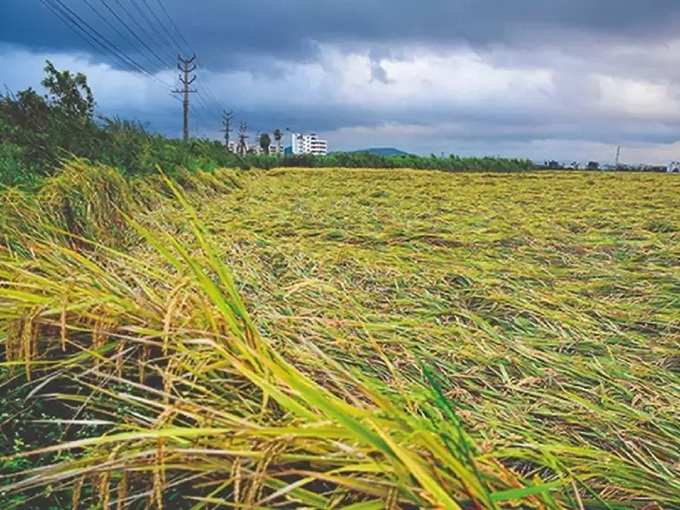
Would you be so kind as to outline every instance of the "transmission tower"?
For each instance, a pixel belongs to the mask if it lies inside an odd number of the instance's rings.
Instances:
[[[232,111],[224,111],[222,120],[223,124],[223,128],[222,130],[225,134],[225,148],[229,151],[230,133],[232,132],[231,125],[234,115]]]
[[[242,121],[240,124],[239,133],[239,139],[238,152],[242,155],[246,155],[247,151],[247,141],[248,137],[247,133],[248,127],[246,122]]]
[[[193,55],[191,59],[186,59],[179,55],[178,56],[178,68],[181,72],[179,79],[182,86],[182,90],[175,90],[172,92],[183,95],[183,140],[186,142],[189,138],[189,95],[193,93],[197,93],[197,90],[191,89],[191,85],[196,81],[196,75],[189,77],[196,69],[194,62],[197,56]]]

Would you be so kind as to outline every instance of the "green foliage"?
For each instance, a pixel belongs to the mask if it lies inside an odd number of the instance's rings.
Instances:
[[[80,73],[73,75],[67,70],[59,72],[48,59],[44,70],[46,75],[41,83],[48,91],[46,98],[49,104],[58,106],[63,116],[71,120],[75,123],[87,124],[93,117],[95,105],[94,97],[84,74]]]
[[[425,157],[414,155],[383,156],[369,153],[354,152],[350,153],[335,153],[322,157],[308,155],[288,156],[279,162],[277,166],[300,167],[314,167],[318,168],[331,167],[360,168],[395,168],[450,171],[450,172],[463,171],[507,172],[531,170],[534,166],[529,160],[488,157],[475,157],[463,158],[458,156],[442,157],[431,156]]]
[[[36,182],[37,172],[25,163],[25,152],[23,148],[10,142],[0,142],[0,186],[17,186],[28,187]]]
[[[155,174],[159,166],[172,175],[180,169],[188,169],[192,171],[203,170],[209,171],[224,167],[241,168],[248,168],[241,158],[226,151],[219,142],[207,140],[192,140],[187,143],[177,140],[169,139],[157,134],[148,133],[141,124],[117,119],[106,119],[101,129],[103,142],[96,154],[88,155],[88,159],[115,167],[128,176]]]
[[[265,154],[268,155],[271,143],[271,138],[268,133],[264,133],[260,135],[259,139],[259,143],[260,147]]]
[[[358,168],[399,168],[432,169],[448,171],[522,171],[532,168],[531,162],[524,160],[509,160],[496,158],[422,157],[412,155],[394,156],[381,156],[365,153],[337,153],[322,157],[308,155],[279,157],[268,155],[272,140],[269,134],[262,134],[258,141],[265,154],[240,156],[229,152],[217,141],[195,139],[187,143],[147,132],[140,123],[116,119],[94,119],[95,99],[84,75],[57,70],[49,60],[45,67],[45,77],[42,83],[47,92],[43,97],[31,88],[19,92],[15,95],[0,96],[0,184],[28,186],[33,185],[37,179],[54,174],[65,159],[77,157],[115,167],[127,176],[142,175],[156,172],[157,165],[172,174],[181,168],[191,170],[212,170],[225,167],[247,169],[251,168],[270,169],[275,167]],[[278,128],[273,135],[278,146],[284,136]]]
[[[95,102],[85,76],[81,74],[73,75],[68,71],[58,71],[49,60],[45,67],[45,77],[42,83],[47,92],[44,96],[39,95],[36,91],[30,88],[19,92],[16,96],[11,95],[0,98],[0,139],[22,147],[22,159],[23,167],[39,175],[49,175],[63,156],[68,154],[87,155],[95,153],[100,144],[101,133],[93,120]]]

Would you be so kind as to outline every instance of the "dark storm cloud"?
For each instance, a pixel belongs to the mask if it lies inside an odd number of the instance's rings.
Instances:
[[[680,14],[680,6],[676,0],[656,0],[650,3],[637,0],[432,0],[424,1],[402,0],[353,0],[331,1],[307,0],[261,0],[257,2],[162,0],[168,11],[180,26],[190,44],[212,68],[219,69],[229,66],[248,67],[253,65],[252,56],[259,54],[286,60],[313,60],[317,55],[316,42],[326,42],[353,45],[373,45],[397,52],[401,46],[415,43],[439,46],[465,43],[473,46],[499,44],[559,44],[578,33],[605,38],[634,38],[649,40],[664,37],[673,31]],[[3,0],[0,4],[0,41],[42,50],[92,51],[92,47],[65,26],[38,0]],[[102,21],[97,12],[112,18],[106,5],[129,21],[130,27],[142,37],[148,28],[143,15],[154,21],[147,4],[165,21],[157,0],[129,0],[119,3],[115,0],[61,0],[68,8],[108,36],[113,33]],[[131,43],[118,41],[121,48],[131,52],[139,45],[126,30],[121,29]],[[127,17],[121,5],[135,18],[134,22]],[[157,42],[166,37],[157,35]]]
[[[87,72],[103,113],[149,122],[149,128],[173,135],[178,133],[178,104],[168,96],[175,81],[174,60],[178,44],[187,54],[190,50],[168,23],[160,6],[164,6],[200,58],[199,83],[207,109],[196,104],[195,133],[219,137],[219,108],[215,96],[248,121],[254,133],[276,127],[325,132],[338,149],[388,143],[419,152],[452,150],[519,155],[555,150],[610,151],[608,144],[666,145],[663,158],[680,138],[680,73],[680,38],[674,31],[680,20],[680,0],[391,0],[265,0],[244,2],[217,0],[0,0],[0,84],[15,89],[38,84],[43,60],[49,56],[62,67]],[[156,82],[128,70],[130,66],[95,45],[89,44],[45,7],[44,3],[65,5],[81,25],[89,24],[145,69],[158,74]],[[174,43],[156,19],[156,15],[173,35]],[[124,19],[128,27],[118,24],[115,14]],[[158,78],[171,86],[159,86]]]

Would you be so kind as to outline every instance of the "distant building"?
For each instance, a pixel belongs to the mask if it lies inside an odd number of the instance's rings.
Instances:
[[[680,173],[680,161],[672,161],[667,167],[667,172],[672,173]]]
[[[236,154],[240,155],[244,155],[252,152],[253,148],[246,139],[244,142],[244,147],[241,147],[239,141],[229,141],[227,148],[227,151]]]
[[[245,152],[249,154],[256,154],[260,155],[265,153],[264,152],[259,144],[249,144],[248,141],[245,141]],[[272,143],[269,148],[269,154],[272,155],[284,155],[284,146],[278,147],[276,143]],[[239,153],[239,141],[229,141],[227,149],[230,152],[235,153]]]
[[[268,154],[271,155],[278,155],[279,153],[279,148],[276,144],[272,144],[269,146],[269,150]],[[261,155],[265,154],[261,146],[257,145],[252,147],[252,151],[254,154]],[[281,149],[280,154],[283,155],[284,151],[283,147],[281,147]]]
[[[295,155],[311,154],[313,155],[324,156],[328,154],[328,145],[326,140],[321,139],[315,134],[308,134],[292,133],[292,153]]]
[[[274,144],[270,145],[269,152],[270,155],[283,155],[285,150],[283,146],[284,145],[278,145]]]

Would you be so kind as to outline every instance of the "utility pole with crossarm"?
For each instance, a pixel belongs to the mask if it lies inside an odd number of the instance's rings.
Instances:
[[[173,91],[175,93],[183,95],[183,140],[186,142],[189,138],[189,95],[198,91],[190,88],[195,81],[197,76],[189,77],[196,69],[194,62],[197,56],[193,55],[191,59],[186,59],[179,55],[178,56],[178,68],[181,72],[179,80],[182,85],[182,89]]]
[[[248,150],[247,141],[248,137],[247,133],[248,129],[247,123],[243,120],[240,124],[239,133],[239,138],[238,151],[240,155],[245,156]]]
[[[234,115],[232,111],[223,111],[223,128],[222,130],[225,134],[225,148],[229,151],[230,135],[231,131],[232,133],[231,125]]]

